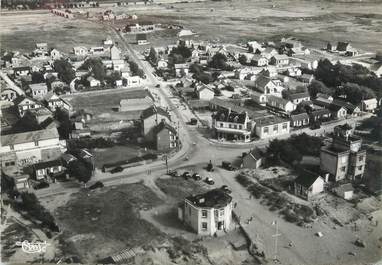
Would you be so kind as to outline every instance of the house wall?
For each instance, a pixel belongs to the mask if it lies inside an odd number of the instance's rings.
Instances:
[[[320,193],[324,191],[324,180],[320,177],[318,178],[317,178],[315,182],[313,184],[310,191],[310,195],[313,196]]]
[[[195,231],[200,235],[209,235],[211,236],[215,234],[218,229],[218,222],[224,222],[224,227],[222,227],[222,232],[225,228],[225,230],[229,230],[232,220],[232,203],[230,203],[224,207],[218,209],[212,208],[202,208],[196,207],[186,200],[185,204],[184,221]],[[206,217],[202,217],[202,211],[204,210],[208,212]],[[202,229],[202,223],[207,223],[207,229]]]
[[[143,122],[143,135],[147,142],[148,141],[154,141],[155,137],[154,136],[154,129],[162,120],[163,119],[168,123],[170,123],[170,120],[165,116],[158,114],[155,115],[155,114],[150,117],[146,118]]]
[[[247,154],[247,155],[243,157],[242,166],[243,168],[247,168],[256,169],[260,167],[262,162],[262,159],[255,160],[251,155]]]
[[[200,91],[199,92],[199,99],[206,100],[210,100],[214,98],[214,92],[208,89],[204,89]]]
[[[290,132],[290,122],[288,121],[280,123],[264,126],[262,126],[256,125],[256,130],[255,128],[256,134],[260,139],[264,139],[281,135],[286,134]],[[274,129],[275,124],[277,127],[277,131],[275,130]],[[268,133],[266,132],[266,128],[268,128]],[[283,124],[284,126],[286,128],[283,128]]]
[[[335,181],[339,181],[340,180],[345,179],[346,176],[348,171],[349,156],[349,152],[345,152],[336,154],[334,153],[328,152],[324,150],[321,150],[320,155],[320,167],[322,171],[327,172],[331,175],[335,177]]]
[[[176,135],[175,135],[170,131],[166,129],[163,129],[163,130],[156,134],[156,147],[158,151],[166,151],[168,150],[176,147]]]

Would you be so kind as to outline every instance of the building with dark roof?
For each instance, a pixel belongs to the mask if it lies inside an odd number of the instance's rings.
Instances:
[[[268,117],[263,117],[256,119],[255,118],[256,126],[255,128],[256,134],[260,139],[263,139],[275,137],[285,134],[289,134],[290,130],[290,121],[277,116],[266,116]]]
[[[178,209],[178,214],[179,218],[192,228],[196,232],[201,235],[209,235],[211,236],[230,229],[232,220],[232,197],[226,193],[223,189],[214,189],[205,193],[187,197]]]
[[[288,96],[288,97],[292,102],[293,103],[297,105],[298,104],[304,101],[310,101],[310,96],[308,92],[303,92],[299,93],[295,93]]]
[[[295,179],[294,184],[294,191],[295,195],[299,196],[306,199],[310,199],[311,197],[320,193],[324,191],[324,184],[325,182],[323,178],[317,174],[307,171],[305,171],[302,173]]]
[[[171,121],[171,117],[168,111],[154,105],[144,110],[141,115],[142,129],[142,134],[145,139],[145,141],[149,142],[153,142],[155,139],[155,128],[162,122],[170,123]]]
[[[178,138],[176,129],[169,124],[165,122],[161,122],[155,129],[154,131],[155,139],[155,144],[156,150],[161,151],[168,151],[177,147],[178,145]]]
[[[305,113],[295,114],[290,116],[290,120],[291,124],[289,124],[293,127],[301,127],[308,126],[309,124],[309,116],[308,114],[304,112]]]
[[[245,168],[257,169],[258,168],[262,165],[264,153],[264,151],[259,149],[260,148],[252,148],[248,153],[243,156],[242,163],[242,167]]]

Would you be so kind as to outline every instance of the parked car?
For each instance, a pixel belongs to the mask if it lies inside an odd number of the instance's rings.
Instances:
[[[227,185],[223,185],[222,187],[221,185],[221,189],[225,192],[229,194],[232,192],[228,187]]]
[[[191,178],[191,176],[190,172],[187,171],[183,173],[183,177],[186,179],[187,179]]]
[[[213,179],[209,177],[208,177],[204,180],[205,182],[206,183],[210,185],[213,185],[215,183]]]
[[[190,120],[190,124],[193,125],[197,125],[198,121],[196,118],[191,118]]]
[[[101,181],[97,181],[97,182],[90,186],[89,189],[90,190],[94,190],[95,189],[104,187],[104,185]]]
[[[198,181],[202,179],[200,175],[198,173],[194,173],[192,176],[193,179],[197,181]]]
[[[223,161],[222,164],[222,168],[227,169],[225,170],[233,171],[234,169],[234,168],[231,163],[227,161]]]
[[[120,166],[118,166],[116,167],[110,171],[112,174],[116,173],[121,172],[125,169]]]
[[[33,186],[33,188],[37,190],[40,189],[46,188],[49,187],[49,183],[48,183],[44,181],[43,181],[41,182],[40,182]]]
[[[176,170],[173,170],[169,171],[168,175],[172,176],[173,177],[180,177],[180,175]]]

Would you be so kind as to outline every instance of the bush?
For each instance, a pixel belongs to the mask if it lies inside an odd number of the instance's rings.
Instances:
[[[69,141],[68,142],[68,150],[83,149],[105,148],[113,147],[115,145],[113,141],[101,137],[99,138],[91,138],[73,139]]]
[[[240,173],[237,177],[236,175],[236,179],[242,186],[246,187],[250,186],[253,182],[245,175],[241,173],[241,175]]]

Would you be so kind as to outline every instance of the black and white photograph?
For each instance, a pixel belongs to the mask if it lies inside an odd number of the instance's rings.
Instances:
[[[0,168],[1,174],[0,265],[48,264],[153,265],[382,265],[382,0],[0,0]]]

